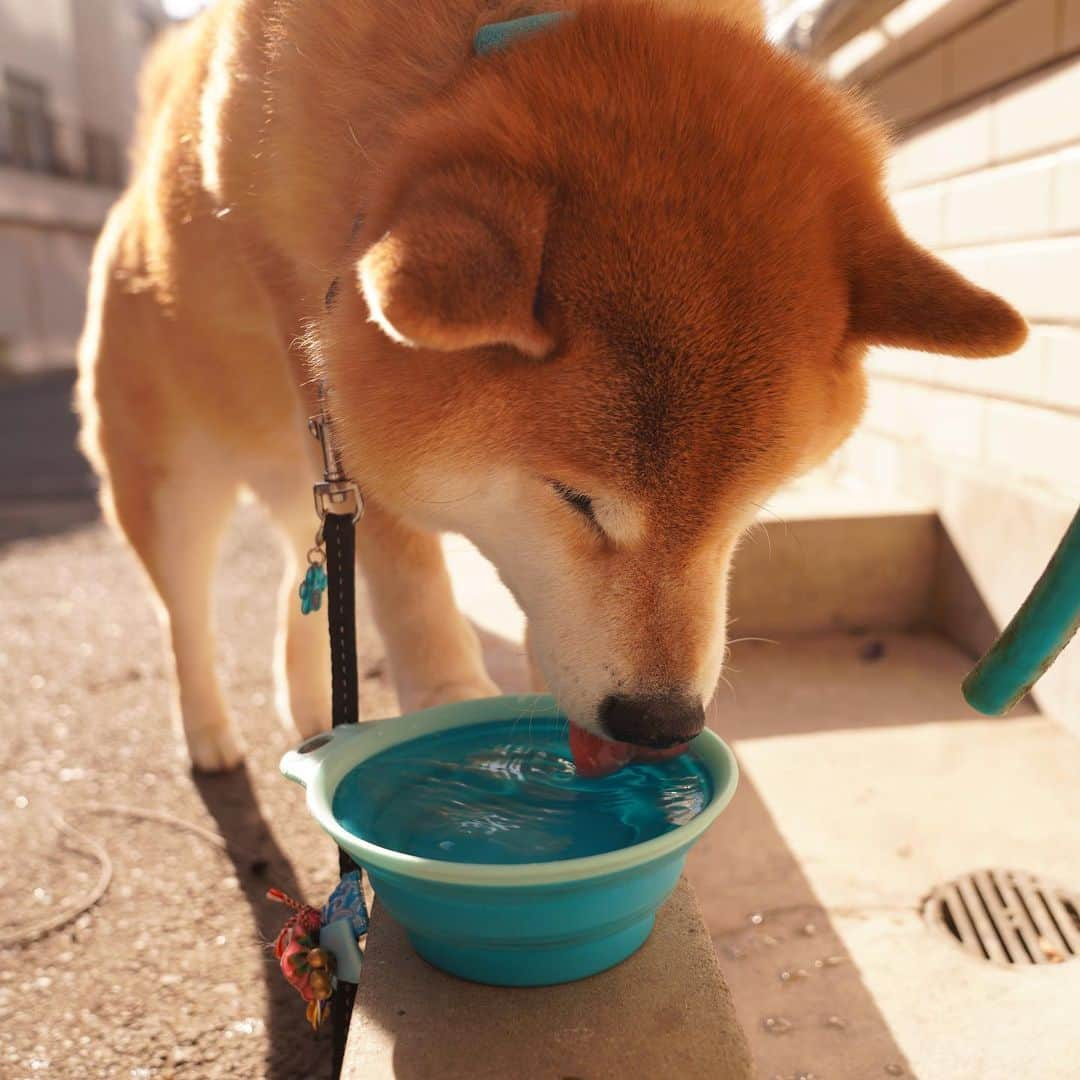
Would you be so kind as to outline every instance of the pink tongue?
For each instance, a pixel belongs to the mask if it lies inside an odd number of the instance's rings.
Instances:
[[[677,756],[686,751],[688,744],[684,742],[665,749],[653,749],[602,738],[571,723],[569,729],[569,742],[576,769],[579,775],[592,778],[605,776],[616,772],[633,760],[650,761],[661,760]]]

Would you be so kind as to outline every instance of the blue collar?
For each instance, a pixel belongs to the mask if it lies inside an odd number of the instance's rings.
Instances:
[[[518,39],[532,35],[568,17],[568,12],[555,12],[528,16],[512,20],[486,25],[476,33],[473,44],[476,55],[483,55],[504,49]]]

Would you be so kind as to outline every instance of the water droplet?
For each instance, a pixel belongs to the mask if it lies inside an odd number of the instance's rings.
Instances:
[[[752,925],[759,926],[764,922],[764,916],[759,912],[754,912],[749,917],[749,921]]]
[[[800,931],[803,936],[810,937],[814,936],[817,932],[816,925],[808,922],[802,926]]]
[[[17,809],[25,809],[28,805],[28,798],[23,795],[15,796],[14,804]]]
[[[843,964],[846,958],[841,955],[832,955],[825,958],[824,963],[826,967],[834,967]]]
[[[32,689],[39,690],[44,688],[46,684],[46,680],[44,676],[40,674],[35,674],[30,677],[29,684]]]
[[[884,1071],[891,1076],[900,1076],[904,1075],[904,1071],[903,1067],[897,1064],[887,1064]]]
[[[844,1030],[849,1026],[847,1020],[837,1015],[829,1015],[824,1022],[824,1026],[840,1030]]]
[[[764,934],[761,939],[766,946],[773,947],[780,943],[781,939],[768,934]]]
[[[762,1024],[764,1030],[770,1034],[781,1035],[790,1032],[794,1026],[791,1020],[780,1016],[768,1016],[763,1019]]]
[[[779,977],[780,981],[784,983],[789,982],[792,978],[792,971],[785,969],[779,972]]]

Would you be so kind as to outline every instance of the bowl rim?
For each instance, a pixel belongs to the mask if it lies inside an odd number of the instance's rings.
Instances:
[[[700,814],[660,836],[611,852],[563,860],[506,865],[453,862],[426,858],[381,847],[342,828],[332,811],[333,794],[343,777],[360,763],[389,748],[429,734],[526,715],[539,720],[566,719],[550,695],[502,695],[447,704],[387,719],[344,725],[309,738],[283,756],[280,766],[282,774],[305,787],[308,809],[319,825],[362,866],[428,882],[466,886],[517,887],[564,884],[599,878],[646,865],[691,845],[713,822],[732,800],[740,772],[733,752],[720,737],[707,728],[690,742],[690,750],[708,770],[714,794]]]

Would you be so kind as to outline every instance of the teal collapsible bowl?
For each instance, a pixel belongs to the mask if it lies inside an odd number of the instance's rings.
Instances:
[[[699,815],[659,836],[625,848],[588,857],[510,865],[462,863],[424,858],[383,848],[347,831],[332,813],[335,789],[359,763],[394,746],[445,730],[527,717],[534,721],[563,719],[549,696],[505,696],[442,706],[387,720],[342,726],[311,738],[282,758],[282,774],[306,788],[308,809],[323,829],[367,871],[380,904],[403,926],[418,953],[439,968],[476,982],[513,986],[533,986],[568,982],[597,973],[623,961],[643,944],[652,929],[656,910],[676,885],[689,849],[731,800],[738,779],[734,755],[719,737],[707,730],[692,741],[690,751],[704,766],[710,778],[711,798]]]

